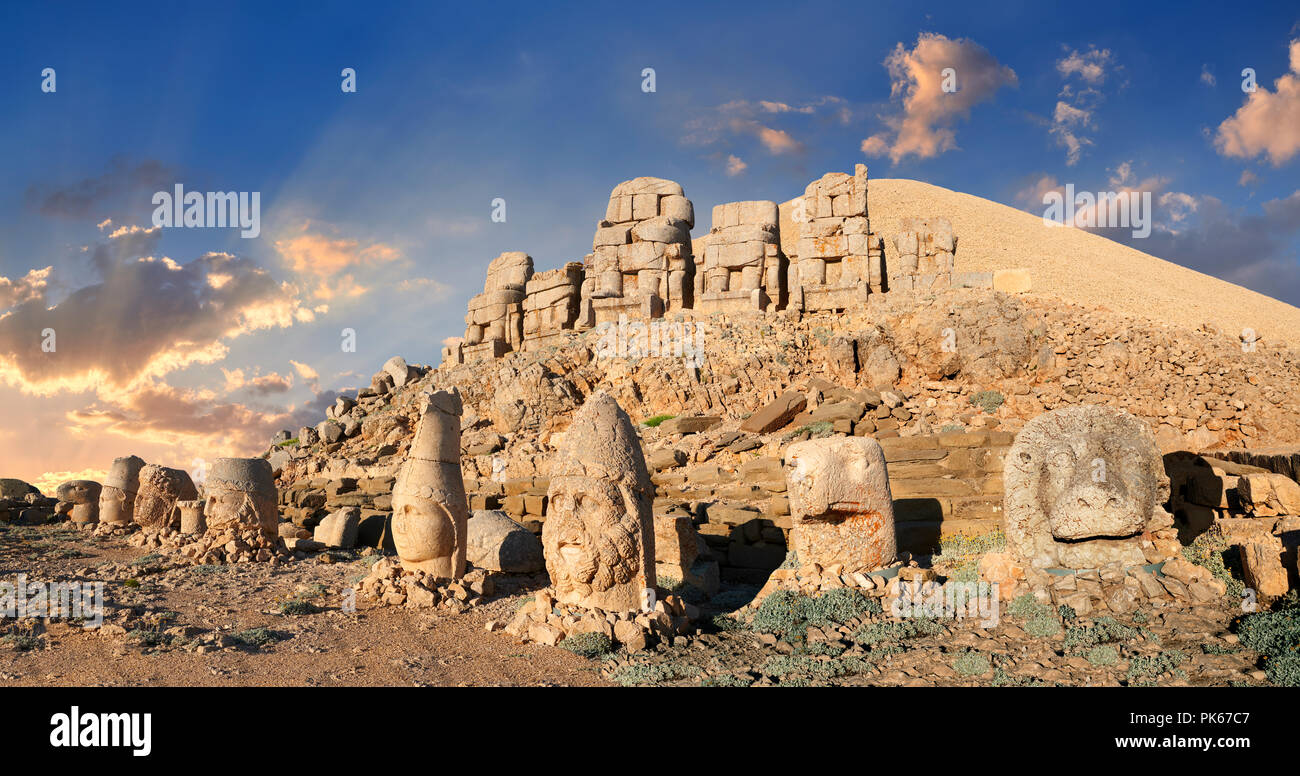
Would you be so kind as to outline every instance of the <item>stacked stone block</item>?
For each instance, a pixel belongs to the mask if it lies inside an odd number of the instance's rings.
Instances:
[[[943,218],[922,219],[906,217],[903,221],[903,231],[894,237],[894,244],[898,254],[898,266],[889,273],[888,283],[890,290],[940,290],[952,287],[956,241],[950,221]]]
[[[786,261],[780,247],[778,205],[771,201],[743,201],[714,206],[712,213],[712,228],[703,253],[696,268],[695,283],[695,308],[705,313],[774,310],[785,304],[783,284],[786,268]]]
[[[859,164],[851,176],[844,173],[829,173],[808,185],[802,203],[797,258],[789,267],[789,307],[801,312],[841,311],[865,304],[870,293],[885,291],[886,285],[883,262],[883,244],[879,237],[870,233],[867,203],[867,167]]]
[[[574,329],[578,321],[584,272],[582,262],[568,262],[562,268],[534,274],[526,285],[526,295],[523,301],[523,350],[533,350],[551,344],[566,331]]]
[[[607,322],[617,322],[621,314],[631,318],[652,319],[661,317],[667,312],[691,308],[692,304],[694,266],[690,234],[694,224],[693,206],[680,185],[664,179],[643,177],[620,183],[611,194],[605,218],[599,222],[593,241],[593,253],[587,256],[581,299],[580,326],[586,328]]]
[[[461,360],[468,363],[495,358],[523,347],[523,305],[527,283],[533,274],[533,262],[528,254],[521,252],[504,252],[490,263],[483,292],[470,300],[465,320],[467,327],[460,354]]]

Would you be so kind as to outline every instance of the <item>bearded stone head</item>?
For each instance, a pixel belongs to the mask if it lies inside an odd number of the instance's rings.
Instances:
[[[1146,424],[1123,410],[1101,406],[1077,406],[1055,410],[1032,419],[1019,433],[1007,457],[1005,469],[1005,507],[1008,540],[1013,549],[1036,565],[1089,568],[1117,562],[1135,565],[1145,562],[1139,547],[1151,530],[1164,527],[1169,519],[1162,506],[1169,496],[1169,483],[1158,448]]]
[[[644,589],[654,587],[652,499],[653,491],[637,437],[630,420],[613,398],[602,392],[592,395],[578,412],[551,464],[547,519],[543,526],[543,547],[548,572],[558,601],[611,611],[632,611],[640,608]]]

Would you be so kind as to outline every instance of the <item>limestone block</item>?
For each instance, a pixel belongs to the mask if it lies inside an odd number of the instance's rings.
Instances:
[[[994,272],[992,282],[994,290],[1006,293],[1028,293],[1032,288],[1030,273],[1028,269],[1010,269],[1008,270],[998,270]]]

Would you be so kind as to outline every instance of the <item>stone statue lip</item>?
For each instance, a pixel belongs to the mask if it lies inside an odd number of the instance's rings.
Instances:
[[[866,516],[875,512],[870,506],[861,502],[851,501],[836,501],[827,505],[826,509],[819,513],[805,516],[806,520],[816,520],[832,522],[845,520],[850,518]]]
[[[1103,535],[1093,534],[1076,537],[1063,537],[1055,536],[1054,539],[1057,543],[1066,544],[1083,544],[1089,542],[1108,541],[1121,541],[1133,539],[1142,536],[1145,530],[1140,530],[1130,534]]]

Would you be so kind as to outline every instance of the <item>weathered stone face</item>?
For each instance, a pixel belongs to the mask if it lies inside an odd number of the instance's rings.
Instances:
[[[180,514],[177,504],[180,500],[197,500],[198,493],[188,473],[183,470],[155,465],[146,465],[139,472],[139,487],[134,506],[134,522],[145,529],[157,531],[166,528],[179,528]]]
[[[896,546],[893,506],[884,454],[878,442],[868,437],[812,439],[790,445],[785,452],[785,467],[792,521],[791,543],[801,564],[842,565],[845,573],[877,570],[895,560]]]
[[[101,488],[99,518],[102,523],[122,526],[132,524],[134,517],[134,504],[139,486],[139,475],[145,464],[144,460],[136,456],[115,458]]]
[[[548,493],[549,509],[542,536],[546,566],[558,601],[608,611],[633,611],[641,609],[645,590],[655,585],[652,507],[653,489],[632,423],[613,398],[600,391],[589,398],[577,414],[552,462]]]
[[[1146,562],[1143,544],[1150,545],[1150,532],[1168,527],[1172,520],[1162,506],[1169,496],[1169,483],[1156,442],[1144,422],[1122,410],[1101,406],[1078,406],[1059,409],[1036,417],[1021,430],[1007,456],[1004,476],[1006,533],[1013,552],[1037,567],[1093,568],[1116,562],[1137,566]]]
[[[255,527],[270,539],[278,535],[278,522],[277,495],[270,463],[262,458],[219,458],[214,461],[205,482],[206,500],[202,513],[205,524],[212,531],[223,531],[227,529]]]
[[[393,491],[393,515],[392,524],[394,545],[404,567],[421,570],[440,578],[460,578],[465,572],[467,545],[467,525],[469,512],[459,460],[462,405],[459,394],[440,390],[427,400],[406,461],[399,472]]]
[[[80,525],[94,524],[98,522],[99,504],[102,489],[99,483],[87,480],[74,480],[60,484],[56,490],[56,496],[59,501],[68,503],[72,505],[69,513],[71,521]]]

